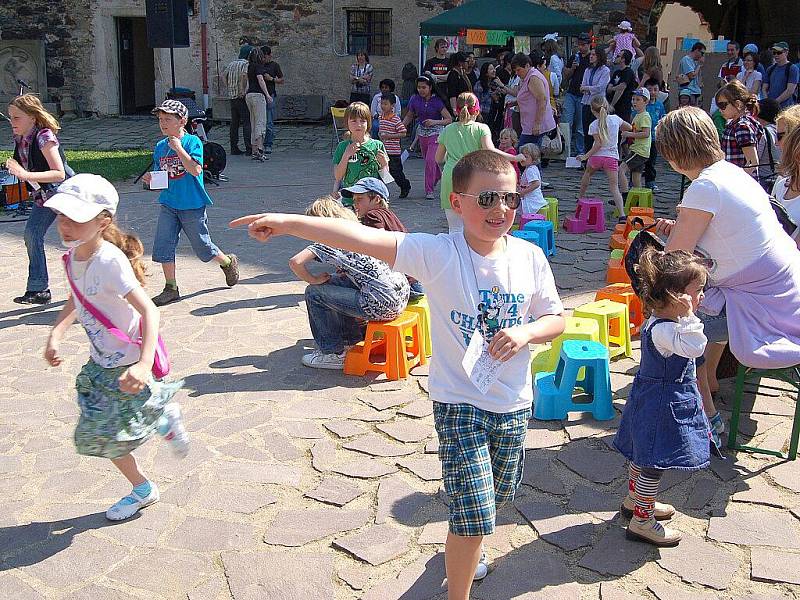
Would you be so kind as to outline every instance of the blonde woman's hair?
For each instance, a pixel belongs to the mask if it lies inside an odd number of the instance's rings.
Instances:
[[[782,152],[779,167],[779,172],[789,179],[787,186],[795,190],[800,186],[800,127],[796,126],[790,130],[787,125],[787,134],[782,141]]]
[[[349,126],[350,119],[363,119],[367,121],[367,128],[365,138],[369,138],[372,127],[372,117],[370,109],[364,102],[353,102],[346,108],[344,118],[345,127],[347,130],[345,136],[350,137]]]
[[[785,109],[779,113],[775,120],[776,124],[782,121],[785,125],[787,134],[800,126],[800,104],[797,104]]]
[[[658,48],[654,46],[650,46],[644,51],[644,55],[642,65],[645,74],[649,73],[650,69],[654,68],[663,69],[660,57],[660,53]]]
[[[506,133],[509,137],[513,146],[516,146],[519,140],[517,132],[512,128],[504,128],[499,132],[499,137],[501,137]]]
[[[609,140],[609,133],[607,121],[609,106],[608,102],[603,95],[593,97],[590,104],[592,112],[596,114],[598,122],[598,134],[602,144],[606,144]]]
[[[530,156],[532,160],[532,164],[537,165],[540,163],[541,157],[541,153],[540,149],[538,145],[533,143],[523,144],[519,149],[519,153]]]
[[[476,110],[480,103],[474,93],[468,92],[463,92],[458,97],[456,103],[456,107],[458,115],[458,119],[460,123],[465,124],[475,121],[480,113],[480,110]]]
[[[40,129],[50,129],[53,133],[57,133],[61,128],[56,118],[45,109],[40,99],[33,94],[25,94],[15,98],[8,104],[22,111],[29,116],[35,119],[36,126]]]
[[[120,249],[128,259],[135,275],[137,279],[141,284],[145,284],[146,280],[146,267],[143,261],[144,249],[142,242],[136,235],[121,230],[114,221],[112,215],[107,211],[102,211],[99,216],[111,218],[111,222],[103,231],[102,238],[111,243]]]
[[[721,148],[717,130],[710,116],[703,110],[697,107],[683,107],[666,114],[656,127],[656,144],[659,154],[682,169],[702,169],[726,158]]]
[[[305,212],[306,216],[333,218],[340,218],[355,221],[357,221],[357,217],[353,211],[345,207],[337,200],[331,196],[325,196],[314,200]]]

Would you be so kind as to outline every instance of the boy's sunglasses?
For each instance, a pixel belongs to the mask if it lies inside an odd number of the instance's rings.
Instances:
[[[459,193],[457,194],[477,198],[477,204],[482,208],[487,210],[493,208],[502,200],[509,209],[515,210],[520,206],[522,197],[520,193],[514,192],[482,191],[477,195],[465,193]]]

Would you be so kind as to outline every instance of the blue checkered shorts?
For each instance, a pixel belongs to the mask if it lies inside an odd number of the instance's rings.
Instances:
[[[467,404],[446,404],[433,401],[434,419],[440,445],[439,450],[445,490],[450,500],[449,531],[458,536],[477,536],[488,535],[494,532],[497,506],[512,500],[523,475],[524,441],[531,410],[525,409],[510,413],[492,413]]]

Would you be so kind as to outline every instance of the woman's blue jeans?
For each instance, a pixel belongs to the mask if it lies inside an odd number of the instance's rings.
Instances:
[[[56,213],[48,208],[34,204],[31,212],[28,218],[24,232],[24,240],[27,251],[29,263],[28,270],[28,277],[26,291],[40,292],[48,289],[49,283],[48,272],[44,247],[44,237],[56,218]]]
[[[320,352],[325,353],[342,353],[345,347],[354,345],[364,340],[367,316],[359,304],[360,292],[348,278],[340,275],[333,275],[327,283],[319,285],[309,284],[305,291],[305,298],[312,335]]]

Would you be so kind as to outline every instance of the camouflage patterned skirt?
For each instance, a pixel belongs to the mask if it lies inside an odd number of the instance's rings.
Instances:
[[[74,440],[78,454],[115,459],[125,456],[144,443],[157,431],[158,422],[166,405],[183,385],[183,381],[166,383],[153,380],[138,394],[123,393],[119,388],[118,379],[128,366],[104,369],[91,360],[83,366],[76,379],[77,398],[80,411],[80,418],[74,433]]]

